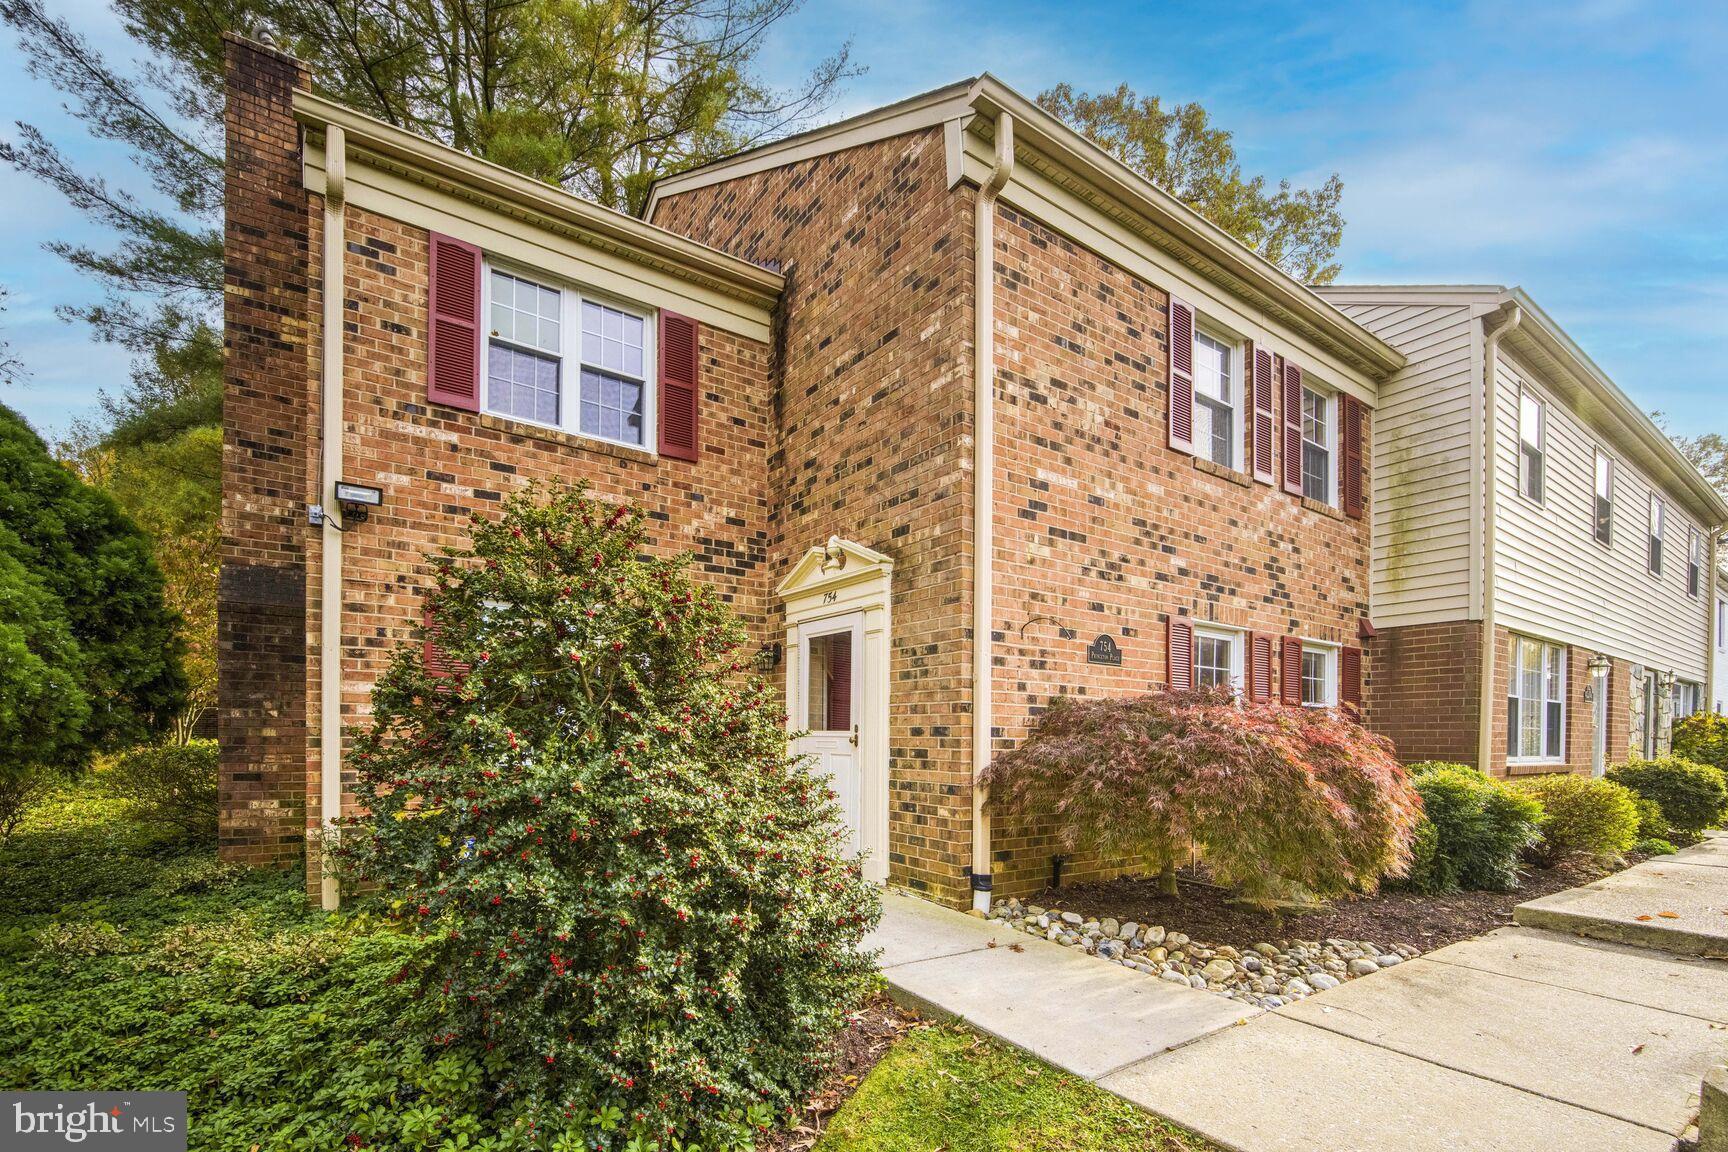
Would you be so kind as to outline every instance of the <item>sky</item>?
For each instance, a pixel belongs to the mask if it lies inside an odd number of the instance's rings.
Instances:
[[[840,118],[985,70],[1030,96],[1063,79],[1089,92],[1126,84],[1168,102],[1199,101],[1234,138],[1245,172],[1312,186],[1336,171],[1345,185],[1341,283],[1491,283],[1522,286],[1639,405],[1664,412],[1674,432],[1728,432],[1728,79],[1728,4],[1594,0],[1571,3],[1351,4],[1213,2],[1176,4],[1028,3],[1021,0],[811,0],[774,30],[758,62],[767,81],[787,86],[844,41],[868,72],[848,84],[828,116]],[[49,434],[90,413],[99,389],[125,386],[127,357],[55,317],[54,306],[94,300],[98,291],[40,248],[43,238],[101,242],[76,212],[14,172],[0,170],[0,281],[14,293],[0,331],[32,373],[30,383],[0,396]],[[25,75],[11,34],[0,30],[0,134],[24,118],[44,128],[79,160],[118,166],[124,154],[86,142],[47,86]],[[57,0],[53,5],[105,48],[127,49],[100,0]]]

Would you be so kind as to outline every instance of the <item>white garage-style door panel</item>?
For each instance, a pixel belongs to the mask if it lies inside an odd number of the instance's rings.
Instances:
[[[793,750],[802,757],[808,770],[822,777],[837,795],[849,850],[861,856],[864,877],[885,883],[888,873],[888,775],[889,654],[892,560],[864,546],[834,537],[808,550],[778,587],[786,612],[786,682],[788,725],[795,738]]]

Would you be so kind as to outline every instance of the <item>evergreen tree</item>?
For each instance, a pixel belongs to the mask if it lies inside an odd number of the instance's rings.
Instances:
[[[738,662],[745,631],[715,593],[690,578],[687,561],[648,557],[642,513],[555,487],[540,504],[533,489],[507,500],[497,522],[476,518],[470,547],[445,553],[428,603],[434,660],[417,644],[400,649],[374,690],[372,725],[359,733],[353,761],[366,818],[343,831],[340,853],[358,875],[378,886],[391,911],[433,943],[432,981],[456,1010],[448,1039],[483,1043],[511,1073],[499,1094],[555,1133],[568,1117],[612,1117],[584,1148],[668,1147],[671,1136],[709,1148],[750,1147],[749,1131],[792,1109],[822,1074],[825,1049],[874,971],[857,946],[879,911],[876,894],[844,855],[836,800],[789,752],[784,716],[770,687]]]

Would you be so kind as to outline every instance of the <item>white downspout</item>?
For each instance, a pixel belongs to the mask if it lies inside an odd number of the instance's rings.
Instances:
[[[342,738],[341,708],[342,536],[336,522],[335,486],[343,473],[343,324],[345,229],[345,131],[333,124],[326,129],[322,268],[323,278],[321,414],[322,418],[320,495],[324,506],[320,606],[320,811],[326,847],[323,861],[321,895],[323,909],[334,911],[340,906],[340,888],[332,869],[329,848],[337,835],[341,804]]]
[[[990,175],[977,189],[975,208],[974,457],[974,530],[973,633],[972,816],[973,836],[971,870],[973,909],[988,913],[991,900],[991,835],[986,792],[977,782],[991,761],[993,721],[992,681],[993,657],[994,354],[993,349],[994,279],[994,204],[1013,172],[1013,119],[1004,111],[996,117],[994,162]]]
[[[1480,431],[1483,461],[1482,641],[1478,708],[1479,712],[1477,768],[1488,773],[1492,755],[1497,645],[1495,638],[1495,553],[1497,489],[1498,349],[1502,337],[1516,329],[1522,321],[1522,308],[1512,303],[1500,311],[1503,321],[1486,335],[1483,364],[1483,419]]]

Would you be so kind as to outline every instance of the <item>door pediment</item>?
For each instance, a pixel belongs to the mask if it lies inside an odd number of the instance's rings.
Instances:
[[[870,582],[885,583],[892,574],[893,561],[885,555],[861,544],[832,535],[826,542],[809,548],[777,587],[777,594],[791,606],[795,602]]]

